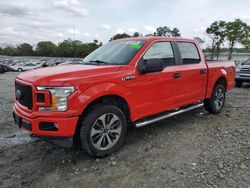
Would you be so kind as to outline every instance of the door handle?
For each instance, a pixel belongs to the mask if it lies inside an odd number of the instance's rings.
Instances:
[[[201,71],[200,69],[200,74],[206,74],[206,70],[202,69]]]
[[[181,74],[179,73],[177,73],[173,75],[173,77],[174,79],[181,78]]]

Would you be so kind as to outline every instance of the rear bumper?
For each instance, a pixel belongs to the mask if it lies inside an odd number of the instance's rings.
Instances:
[[[37,136],[50,137],[72,137],[74,136],[79,116],[69,117],[48,117],[50,116],[42,117],[31,118],[25,115],[28,113],[22,113],[21,109],[17,109],[17,105],[13,105],[13,115],[15,123],[22,129],[26,130]],[[56,128],[52,129],[46,129],[50,127],[46,125],[55,125]]]

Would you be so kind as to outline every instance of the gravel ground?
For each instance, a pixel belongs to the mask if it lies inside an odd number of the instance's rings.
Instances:
[[[112,156],[100,159],[92,159],[82,152],[70,149],[64,149],[50,145],[18,129],[13,123],[12,119],[13,87],[14,79],[17,73],[7,73],[0,76],[0,182],[0,187],[242,187],[250,188],[250,85],[245,85],[240,89],[236,89],[228,93],[225,109],[221,114],[213,115],[206,113],[202,108],[141,128],[130,128],[124,146]]]

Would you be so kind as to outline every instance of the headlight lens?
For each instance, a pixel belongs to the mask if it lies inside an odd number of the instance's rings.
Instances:
[[[236,67],[236,72],[240,72],[240,67]]]
[[[49,91],[51,94],[51,107],[39,107],[38,110],[43,111],[59,111],[57,112],[67,111],[68,109],[68,98],[74,91],[75,90],[73,86],[68,86],[70,87],[37,87],[37,90],[41,91],[42,90]]]

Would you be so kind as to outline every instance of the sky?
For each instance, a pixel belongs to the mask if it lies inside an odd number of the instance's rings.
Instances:
[[[74,39],[75,32],[75,39],[85,42],[91,42],[95,39],[105,43],[114,35],[118,33],[126,33],[131,34],[136,31],[144,35],[152,33],[160,26],[176,27],[180,30],[182,37],[192,38],[197,36],[208,40],[205,30],[213,21],[220,20],[230,21],[239,18],[250,25],[250,11],[249,0],[193,0],[191,1],[185,0],[89,0],[0,0],[0,46],[5,46],[8,44],[16,45],[25,42],[35,45],[38,41],[52,41],[57,43],[69,38]]]

